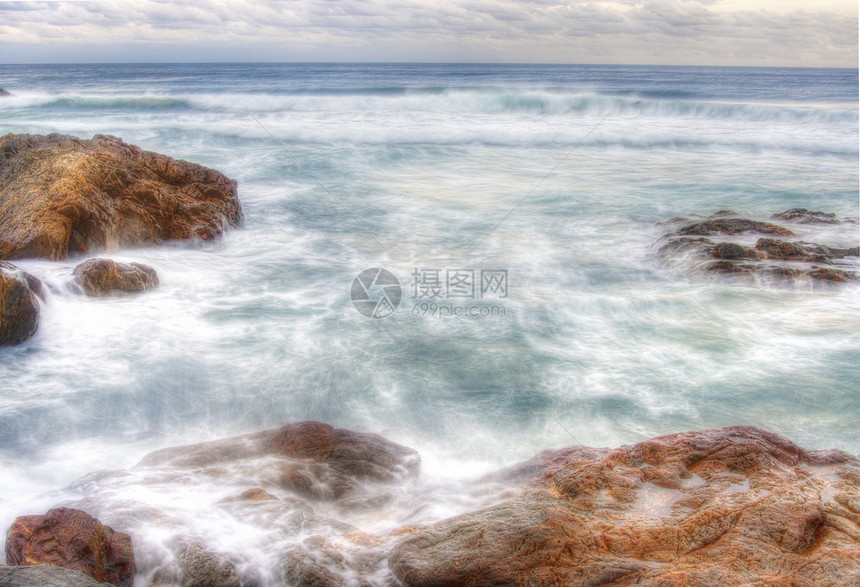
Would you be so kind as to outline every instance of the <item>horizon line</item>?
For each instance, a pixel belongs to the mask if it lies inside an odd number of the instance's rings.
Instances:
[[[92,61],[70,62],[0,62],[0,66],[69,66],[92,65],[422,65],[426,66],[441,65],[480,65],[565,67],[575,66],[598,67],[662,67],[685,68],[734,68],[757,69],[823,69],[860,70],[860,65],[854,67],[844,66],[780,65],[723,65],[713,64],[609,63],[563,63],[541,62],[450,61],[325,61],[318,61]]]

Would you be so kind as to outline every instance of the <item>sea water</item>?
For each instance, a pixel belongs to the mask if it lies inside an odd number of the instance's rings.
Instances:
[[[93,299],[67,293],[73,267],[83,259],[15,261],[51,286],[37,336],[19,347],[0,349],[0,526],[79,496],[68,484],[91,471],[128,468],[153,449],[235,435],[308,419],[382,434],[422,454],[422,486],[403,507],[360,522],[372,532],[440,518],[474,506],[474,496],[458,493],[458,483],[548,448],[570,445],[616,446],[671,432],[741,424],[757,425],[788,436],[802,446],[860,452],[860,286],[727,280],[661,261],[656,252],[668,218],[729,209],[757,219],[798,206],[856,220],[858,213],[858,70],[592,66],[277,64],[133,65],[0,65],[0,85],[16,95],[0,101],[0,133],[112,134],[143,148],[216,168],[237,181],[247,221],[218,242],[119,250],[111,258],[150,264],[162,278],[159,289],[133,296]],[[243,533],[197,511],[228,491],[200,480],[193,490],[168,484],[155,491],[113,487],[110,492],[186,513],[226,544]],[[401,285],[397,310],[366,318],[353,303],[355,277],[374,267],[388,270]],[[800,228],[800,237],[831,246],[858,246],[857,223]]]

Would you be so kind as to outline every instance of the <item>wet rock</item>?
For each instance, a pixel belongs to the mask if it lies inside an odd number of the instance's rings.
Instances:
[[[307,421],[284,426],[273,435],[269,444],[271,452],[295,458],[304,459],[325,464],[338,473],[359,479],[369,479],[379,481],[391,481],[417,475],[420,465],[420,458],[415,450],[395,443],[377,434],[338,429],[324,423]]]
[[[689,269],[708,273],[740,276],[755,279],[760,283],[794,280],[844,282],[857,281],[857,272],[848,267],[849,262],[841,260],[860,255],[860,247],[838,248],[811,242],[791,241],[772,237],[792,235],[789,230],[774,224],[741,218],[731,211],[725,210],[716,213],[703,221],[685,226],[663,237],[658,253],[664,260],[685,263]],[[835,215],[798,209],[793,209],[772,217],[812,223],[811,217],[819,224],[830,224]],[[747,246],[750,236],[762,232],[771,236],[758,238],[753,247]],[[735,235],[740,242],[729,242],[722,239],[726,235]]]
[[[709,216],[710,219],[717,218],[724,218],[728,217],[739,216],[739,214],[731,210],[721,210],[714,213]]]
[[[224,230],[237,226],[243,218],[235,181],[212,169],[143,150],[109,135],[97,135],[91,140],[56,134],[46,136],[8,134],[0,137],[0,259],[35,257],[62,259],[73,253],[83,254],[125,246],[156,245],[168,240],[208,240],[219,237]]]
[[[182,587],[240,587],[241,583],[237,569],[233,563],[224,556],[209,550],[203,542],[198,540],[181,540],[176,543],[175,552],[179,567]]]
[[[339,500],[366,488],[367,483],[374,484],[402,481],[416,476],[420,467],[420,458],[415,450],[395,443],[379,435],[334,428],[327,424],[307,421],[285,425],[281,428],[230,439],[160,450],[144,457],[138,466],[166,465],[185,468],[214,466],[252,458],[271,457],[266,466],[279,486],[305,498],[324,500]]]
[[[748,274],[753,273],[754,269],[750,265],[737,264],[727,260],[721,260],[706,265],[705,270],[713,273],[736,274],[746,273]]]
[[[15,95],[6,90],[2,88],[0,88],[0,97],[11,97]]]
[[[7,533],[5,550],[7,565],[28,565],[49,564],[82,572],[99,581],[112,583],[120,587],[131,587],[135,571],[135,565],[130,537],[103,525],[99,521],[80,510],[65,508],[51,509],[47,514],[17,517]]]
[[[798,223],[799,224],[839,224],[840,222],[835,213],[827,213],[819,211],[810,211],[804,208],[793,208],[771,216],[771,219],[775,220]]]
[[[691,252],[708,252],[715,246],[715,242],[706,238],[674,238],[667,241],[658,251],[659,255],[666,257],[677,254]]]
[[[734,260],[741,259],[758,259],[759,257],[755,251],[747,248],[735,243],[725,242],[715,245],[710,252],[711,256],[720,259]]]
[[[335,573],[319,562],[313,555],[303,548],[298,547],[293,549],[283,558],[282,565],[285,579],[287,584],[296,587],[338,587],[344,584],[343,577]]]
[[[859,280],[856,272],[839,269],[816,267],[811,270],[807,273],[811,278],[824,281],[841,282],[856,282]]]
[[[34,335],[38,328],[40,315],[40,309],[38,299],[42,293],[42,286],[39,280],[9,263],[0,261],[0,346],[20,344]]]
[[[825,263],[829,263],[833,260],[824,253],[829,251],[827,248],[816,245],[818,251],[814,251],[798,242],[792,242],[775,239],[760,238],[755,245],[756,250],[761,251],[766,259],[773,259],[799,261]]]
[[[97,581],[91,577],[78,571],[45,564],[44,565],[22,566],[16,566],[8,567],[0,565],[0,584],[4,587],[112,587],[114,584]]]
[[[680,228],[674,234],[679,236],[698,235],[704,236],[723,235],[736,235],[750,232],[770,235],[793,236],[791,231],[775,224],[741,218],[712,217],[707,220]]]
[[[278,500],[278,498],[272,495],[263,489],[261,488],[253,488],[242,492],[237,496],[224,499],[221,503],[242,502],[251,502],[274,501]]]
[[[138,263],[121,263],[108,259],[94,258],[86,261],[75,267],[73,274],[77,285],[89,296],[97,296],[114,292],[139,292],[159,286],[159,279],[155,269],[147,265]]]
[[[848,454],[807,452],[785,438],[750,426],[666,435],[634,445],[611,449],[576,447],[545,452],[503,474],[521,484],[522,496],[484,509],[445,520],[403,538],[387,559],[398,580],[407,585],[479,584],[548,585],[744,585],[757,584],[848,585],[860,582],[860,517],[844,504],[856,504],[860,494],[860,461]]]

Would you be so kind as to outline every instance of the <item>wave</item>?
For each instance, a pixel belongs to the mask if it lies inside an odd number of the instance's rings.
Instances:
[[[60,97],[40,98],[33,99],[29,106],[38,110],[67,111],[86,111],[91,110],[100,111],[105,110],[110,111],[123,110],[148,112],[163,111],[193,110],[193,106],[187,99],[179,97],[142,95],[118,96],[87,96],[73,95]]]
[[[334,112],[425,112],[443,114],[505,114],[535,116],[593,116],[727,120],[771,122],[858,124],[858,110],[855,104],[790,103],[786,104],[668,99],[652,92],[629,95],[598,93],[573,93],[556,88],[534,89],[492,87],[455,88],[435,87],[368,87],[343,90],[322,88],[285,91],[238,93],[231,92],[170,95],[85,95],[25,97],[8,101],[9,106],[24,106],[39,110],[64,111],[136,110],[143,112],[162,112],[193,111],[219,113]]]

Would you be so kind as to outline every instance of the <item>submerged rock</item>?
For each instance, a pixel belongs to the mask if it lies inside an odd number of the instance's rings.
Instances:
[[[791,231],[775,224],[741,218],[728,218],[720,216],[686,226],[677,230],[674,234],[679,236],[694,235],[704,236],[723,235],[734,235],[751,232],[770,235],[793,236]]]
[[[223,555],[209,550],[201,540],[179,540],[176,545],[176,554],[181,579],[180,583],[182,587],[204,586],[209,587],[240,587],[241,583],[238,572],[234,564]]]
[[[835,213],[827,213],[819,211],[812,211],[802,208],[793,208],[778,214],[774,214],[771,219],[802,224],[839,224],[840,221]]]
[[[11,97],[15,95],[12,93],[2,88],[0,88],[0,97]]]
[[[109,582],[121,587],[131,587],[135,571],[135,565],[131,541],[128,535],[114,531],[83,511],[69,508],[50,509],[45,515],[18,516],[7,533],[5,551],[7,564],[15,566],[48,564],[79,571],[101,582]]]
[[[786,240],[772,237],[793,235],[791,231],[775,224],[741,218],[731,211],[720,211],[703,221],[686,225],[663,237],[657,254],[665,259],[677,259],[688,264],[690,268],[710,273],[740,276],[759,277],[769,280],[803,279],[837,282],[858,281],[858,276],[851,262],[843,259],[860,256],[860,247],[838,248],[810,242]],[[836,217],[822,212],[811,212],[801,209],[793,209],[772,217],[782,219],[794,219],[800,223],[812,223],[811,218],[816,218],[818,224],[835,224],[828,220]],[[749,235],[764,234],[771,236],[759,238],[752,245]],[[742,241],[736,243],[723,239],[729,236]],[[833,266],[821,268],[821,264]]]
[[[159,286],[159,279],[155,269],[147,265],[138,263],[120,263],[109,259],[93,258],[78,265],[73,272],[76,284],[82,288],[83,292],[90,296],[98,296],[106,293],[117,292],[139,292]]]
[[[540,585],[719,585],[780,584],[835,585],[860,584],[860,461],[839,451],[807,452],[778,435],[750,426],[667,435],[616,449],[571,448],[545,452],[504,474],[524,484],[523,496],[484,509],[439,522],[404,539],[393,550],[388,561],[397,578],[406,585],[483,584]]]
[[[4,587],[117,587],[110,583],[98,581],[81,572],[46,564],[29,566],[14,566],[8,567],[0,565],[0,584]]]
[[[38,328],[40,315],[40,309],[38,299],[42,294],[42,286],[39,280],[9,263],[0,261],[0,346],[20,344],[34,335]]]
[[[269,466],[280,487],[305,498],[329,500],[341,500],[364,488],[366,484],[393,482],[417,476],[420,466],[420,458],[415,450],[395,443],[379,435],[335,428],[325,423],[307,421],[289,424],[281,428],[223,440],[160,450],[145,456],[137,466],[165,465],[184,468],[211,467],[244,459],[267,456],[280,457],[271,461]]]
[[[93,473],[74,487],[101,489],[87,498],[104,513],[140,534],[149,567],[140,571],[156,585],[522,585],[855,585],[860,579],[860,460],[841,451],[806,451],[785,438],[754,427],[737,427],[673,434],[614,449],[577,446],[542,452],[529,460],[455,487],[474,510],[439,521],[439,483],[397,488],[402,500],[393,509],[369,503],[370,512],[346,511],[341,504],[365,496],[369,502],[399,486],[393,484],[417,473],[417,453],[376,435],[337,429],[317,422],[300,422],[260,433],[151,453],[133,471]],[[196,484],[224,489],[209,507],[195,508],[194,520],[129,504],[127,496],[135,477],[149,489],[169,490],[175,483],[185,495]],[[344,501],[307,502],[285,491],[279,476],[285,466],[325,467],[328,475],[346,475],[357,486]],[[241,528],[252,549],[225,552],[212,549],[231,541],[210,540],[206,533],[213,528]],[[396,529],[373,534],[353,524],[369,522],[378,528],[385,519]],[[325,482],[306,474],[311,487]],[[336,519],[346,512],[351,524]],[[197,515],[206,519],[196,527]]]
[[[237,183],[215,170],[141,149],[109,135],[97,135],[91,140],[56,134],[46,136],[8,134],[0,137],[0,259],[35,257],[62,259],[73,253],[82,254],[124,246],[155,245],[167,240],[201,239],[208,240],[220,236],[224,230],[238,225],[244,219],[237,195]]]

